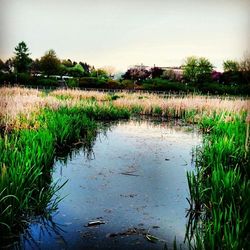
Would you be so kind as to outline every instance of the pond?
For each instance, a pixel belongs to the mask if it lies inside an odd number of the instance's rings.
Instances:
[[[87,155],[83,149],[79,149],[64,161],[58,160],[54,163],[53,181],[60,179],[61,183],[68,180],[66,184],[59,192],[61,197],[66,197],[58,204],[58,210],[49,221],[39,218],[32,223],[27,231],[21,238],[21,244],[24,249],[147,249],[164,249],[164,244],[171,250],[175,238],[178,246],[185,248],[184,239],[187,220],[186,215],[188,191],[186,172],[194,169],[194,148],[201,143],[201,136],[195,127],[185,126],[179,121],[165,121],[132,120],[125,122],[121,122],[111,125],[107,131],[99,134],[94,143],[91,154]],[[153,237],[146,238],[147,234],[156,237],[155,242]]]

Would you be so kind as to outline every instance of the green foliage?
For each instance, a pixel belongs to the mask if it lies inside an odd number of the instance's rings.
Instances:
[[[249,249],[249,241],[244,240],[249,237],[249,219],[250,193],[249,189],[250,185],[249,176],[249,163],[250,155],[246,148],[247,132],[247,125],[245,122],[245,115],[234,115],[227,113],[223,113],[220,115],[215,115],[211,117],[204,116],[200,124],[201,129],[208,134],[204,136],[203,148],[198,152],[196,171],[196,175],[194,172],[188,173],[188,181],[190,193],[190,203],[188,233],[190,237],[194,236],[194,249]]]
[[[83,87],[96,88],[103,88],[107,87],[107,81],[102,79],[100,79],[96,77],[81,77],[79,80],[79,87]]]
[[[170,91],[176,91],[178,92],[183,91],[187,91],[189,90],[187,85],[184,83],[173,81],[157,78],[153,79],[149,79],[143,82],[143,88],[151,90],[155,90]]]
[[[47,51],[44,56],[41,57],[40,62],[40,67],[44,74],[47,74],[45,75],[49,76],[53,74],[57,74],[59,73],[60,65],[60,61],[57,57],[55,51],[51,49],[52,50]]]
[[[28,52],[29,50],[25,42],[21,41],[15,48],[15,52],[14,65],[16,72],[20,73],[24,73],[28,71],[29,68],[32,61],[29,57],[30,53]]]
[[[107,87],[113,89],[111,88],[116,89],[122,88],[121,87],[120,82],[119,82],[115,80],[110,79],[108,80],[107,81]]]
[[[239,71],[239,63],[237,61],[231,60],[227,60],[223,62],[223,70],[226,72],[230,71],[234,72]]]
[[[129,112],[125,109],[116,108],[111,105],[107,106],[99,106],[93,103],[91,105],[85,102],[78,107],[61,107],[56,111],[49,109],[44,109],[37,115],[36,120],[41,126],[36,130],[28,130],[26,129],[15,131],[11,134],[5,134],[0,136],[0,215],[0,238],[17,229],[24,224],[28,217],[37,214],[46,214],[55,210],[60,199],[55,194],[63,186],[58,183],[51,184],[51,168],[54,156],[65,151],[69,151],[73,143],[80,140],[88,149],[96,135],[97,127],[95,120],[111,120],[129,117]],[[20,122],[30,122],[20,117]]]
[[[67,79],[66,82],[67,86],[71,88],[79,87],[79,85],[78,80],[74,78],[69,78],[71,79]]]
[[[127,80],[122,80],[122,82],[120,84],[121,88],[129,89],[133,89],[134,87],[134,81],[132,80],[125,79]]]
[[[213,69],[213,65],[210,63],[208,59],[201,57],[200,58],[194,57],[188,57],[186,60],[185,64],[183,65],[184,71],[183,73],[185,78],[189,81],[191,82],[195,82],[197,83],[206,81],[211,79],[211,74]]]
[[[107,72],[103,69],[93,69],[91,72],[91,77],[95,77],[101,80],[105,80],[109,79],[109,77],[108,72]]]

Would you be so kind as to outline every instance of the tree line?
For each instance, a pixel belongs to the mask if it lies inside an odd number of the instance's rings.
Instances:
[[[208,92],[222,94],[226,93],[233,94],[249,94],[250,76],[250,56],[246,55],[241,61],[227,60],[223,62],[223,72],[218,72],[209,60],[203,57],[189,57],[185,60],[184,64],[177,68],[147,67],[142,65],[130,68],[117,80],[113,79],[115,70],[111,67],[97,69],[85,62],[76,62],[69,59],[60,60],[53,49],[49,50],[39,59],[32,60],[30,56],[31,54],[25,42],[21,41],[14,49],[14,57],[9,59],[4,62],[0,59],[0,83],[17,83],[34,85],[38,84],[47,86],[54,85],[58,86],[58,81],[55,77],[67,78],[66,83],[68,87],[88,87],[129,88],[159,90],[188,91],[195,91]]]

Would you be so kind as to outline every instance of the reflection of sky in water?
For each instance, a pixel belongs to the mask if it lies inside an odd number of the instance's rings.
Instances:
[[[167,241],[170,248],[175,236],[180,244],[183,240],[185,233],[185,210],[188,206],[186,199],[188,192],[186,177],[186,171],[191,169],[192,148],[200,143],[200,138],[196,132],[187,130],[191,128],[178,126],[170,127],[168,123],[162,123],[158,125],[148,122],[141,122],[131,121],[119,123],[104,135],[100,133],[94,145],[92,159],[87,159],[81,151],[64,165],[58,161],[55,165],[53,175],[54,179],[69,180],[60,192],[61,196],[67,195],[64,200],[60,202],[58,213],[53,217],[53,221],[62,225],[65,232],[56,233],[51,230],[40,237],[42,225],[34,225],[31,229],[32,235],[42,249],[110,249],[162,249],[163,243],[154,244],[147,242],[143,236],[134,235],[121,237],[107,238],[106,234],[121,232],[133,227],[149,230],[152,234]],[[101,217],[107,224],[94,228],[84,227],[89,221]],[[25,247],[29,249],[35,246],[26,242]]]

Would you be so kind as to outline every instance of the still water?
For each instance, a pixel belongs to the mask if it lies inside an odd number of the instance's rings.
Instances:
[[[164,244],[171,250],[175,237],[178,244],[185,248],[183,243],[187,219],[186,215],[188,191],[186,171],[194,169],[193,154],[194,148],[201,143],[201,137],[194,127],[183,126],[179,121],[171,122],[161,121],[159,122],[130,120],[126,122],[121,122],[111,126],[107,131],[99,134],[94,143],[91,155],[86,155],[83,149],[78,150],[65,161],[59,160],[54,163],[53,181],[60,179],[61,184],[68,179],[67,183],[59,192],[61,197],[66,197],[59,203],[57,212],[53,215],[51,220],[38,219],[32,223],[26,233],[22,237],[21,244],[24,249],[148,249],[164,249]],[[147,233],[160,239],[153,243],[146,238]],[[104,223],[99,225],[89,226],[90,222]]]

